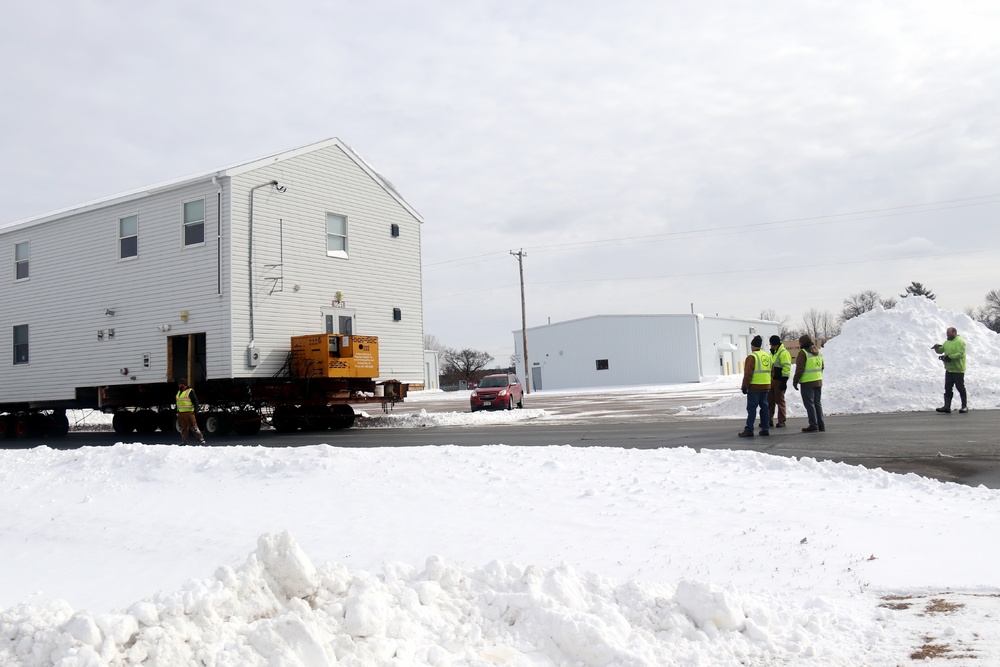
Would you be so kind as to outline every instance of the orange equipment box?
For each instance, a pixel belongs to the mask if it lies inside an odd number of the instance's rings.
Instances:
[[[313,377],[338,378],[376,378],[379,374],[378,338],[373,336],[327,334],[295,336],[291,338],[291,348],[292,352],[291,371],[292,377],[306,378]]]

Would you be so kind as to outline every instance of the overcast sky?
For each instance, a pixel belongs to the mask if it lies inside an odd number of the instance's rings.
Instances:
[[[839,313],[845,297],[868,288],[895,297],[913,280],[932,289],[945,309],[980,306],[987,291],[1000,287],[1000,181],[1000,6],[994,1],[825,2],[794,0],[701,3],[640,0],[349,2],[339,0],[225,1],[40,0],[4,3],[0,37],[0,123],[0,224],[120,192],[337,136],[367,158],[423,216],[425,331],[447,346],[484,349],[506,364],[521,317],[517,261],[509,251],[523,248],[528,327],[598,314],[691,312],[753,318],[770,309],[798,324],[810,308]]]

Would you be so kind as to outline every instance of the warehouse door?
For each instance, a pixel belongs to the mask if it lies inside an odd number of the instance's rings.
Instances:
[[[168,371],[167,382],[175,382],[181,378],[187,379],[189,385],[194,386],[207,379],[206,346],[206,333],[196,333],[187,335],[169,336],[167,353],[168,359]]]

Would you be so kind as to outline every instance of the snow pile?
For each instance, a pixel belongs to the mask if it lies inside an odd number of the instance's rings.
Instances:
[[[5,451],[0,463],[0,563],[0,664],[18,667],[124,665],[416,665],[631,666],[777,664],[899,665],[929,636],[984,657],[1000,659],[996,609],[994,538],[982,527],[1000,524],[1000,492],[809,459],[796,460],[747,451],[493,446],[341,449],[327,446],[198,448],[120,444],[67,451],[44,449]],[[931,601],[939,608],[965,604],[962,614],[922,614]],[[258,544],[243,563],[231,563],[235,546]],[[76,602],[52,600],[42,587]]]
[[[966,343],[967,351],[966,383],[970,408],[1000,408],[1000,336],[961,312],[940,309],[934,301],[921,296],[904,298],[891,309],[878,308],[846,322],[840,335],[827,342],[823,348],[825,366],[822,400],[825,414],[851,414],[929,410],[943,404],[944,366],[930,345],[945,341],[945,329],[954,326]],[[693,414],[699,416],[746,417],[746,399],[740,394],[699,408]],[[799,395],[790,385],[786,397],[789,416],[806,416]]]
[[[683,580],[675,587],[616,584],[593,574],[582,575],[565,565],[549,568],[492,562],[476,570],[464,570],[432,556],[422,570],[399,564],[387,565],[378,575],[330,564],[315,568],[288,532],[260,537],[257,549],[240,568],[219,567],[213,578],[188,582],[181,591],[134,604],[128,612],[111,614],[75,613],[67,604],[55,602],[44,608],[18,604],[0,615],[5,630],[0,639],[0,657],[5,665],[135,665],[226,664],[248,666],[409,665],[675,665],[799,659],[838,650],[836,638],[848,627],[879,642],[878,612],[860,620],[817,600],[800,609],[774,611],[774,601],[741,596],[734,590]],[[859,661],[871,648],[866,642],[851,649]]]

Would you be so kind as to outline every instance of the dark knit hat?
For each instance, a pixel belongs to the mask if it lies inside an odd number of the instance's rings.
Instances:
[[[772,335],[769,339],[769,343],[772,345],[778,345],[782,342],[781,341],[780,337],[776,335]]]
[[[760,335],[755,335],[751,341],[751,347],[762,348],[763,339]]]
[[[800,336],[799,339],[800,348],[805,349],[811,348],[813,346],[813,342],[809,336],[804,334],[804,335]]]

